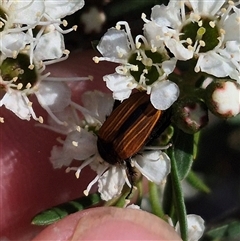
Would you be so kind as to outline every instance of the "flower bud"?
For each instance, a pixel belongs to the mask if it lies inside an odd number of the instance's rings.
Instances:
[[[205,101],[210,111],[215,115],[222,118],[228,118],[233,117],[239,114],[240,112],[240,86],[238,83],[231,80],[216,80],[209,84],[206,89],[206,99]]]
[[[197,132],[205,126],[207,125],[208,121],[208,110],[204,102],[194,98],[194,99],[187,97],[189,98],[184,98],[176,102],[174,106],[173,107],[173,113],[172,122],[180,129],[189,134],[193,134]]]

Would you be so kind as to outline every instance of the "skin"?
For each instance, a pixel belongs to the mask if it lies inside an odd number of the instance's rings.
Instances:
[[[114,207],[100,207],[98,208],[94,208],[80,212],[70,216],[47,228],[34,239],[33,241],[47,240],[45,239],[63,241],[67,240],[71,241],[86,240],[177,240],[181,240],[180,238],[171,226],[157,217],[144,211],[130,208],[123,209]],[[73,225],[69,227],[68,223]]]
[[[0,219],[0,240],[30,240],[43,230],[43,227],[36,227],[30,224],[32,218],[39,212],[57,204],[71,200],[81,196],[88,183],[93,179],[94,173],[89,169],[85,169],[82,173],[79,180],[75,178],[74,171],[66,174],[64,169],[54,169],[49,161],[49,158],[52,146],[59,144],[56,140],[60,135],[46,129],[35,126],[36,121],[22,121],[9,111],[2,107],[0,110],[0,116],[4,117],[5,123],[0,125],[0,138],[1,142],[0,151],[0,208],[1,212]],[[95,208],[72,215],[55,224],[51,225],[40,234],[33,240],[75,240],[100,239],[104,240],[111,234],[110,238],[115,239],[121,239],[123,231],[127,234],[126,239],[139,239],[142,237],[147,240],[153,239],[158,240],[180,240],[175,231],[166,223],[153,215],[139,210],[111,208]],[[114,65],[107,63],[102,63],[96,64],[92,61],[92,57],[96,55],[96,52],[89,51],[85,52],[78,52],[70,54],[69,59],[61,63],[56,64],[47,68],[54,76],[69,77],[94,75],[94,81],[84,81],[79,83],[69,84],[73,90],[72,100],[79,103],[81,94],[84,90],[94,89],[107,90],[102,79],[103,75],[114,72]],[[33,96],[34,108],[37,115],[41,115],[46,119],[46,115]],[[86,223],[88,228],[82,230],[82,223]],[[91,232],[93,227],[96,232]],[[53,232],[57,228],[59,232]]]

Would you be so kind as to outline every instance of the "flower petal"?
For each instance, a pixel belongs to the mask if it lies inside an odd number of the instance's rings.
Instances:
[[[46,0],[44,1],[46,8],[46,13],[52,18],[57,19],[65,17],[66,15],[70,15],[72,14],[83,7],[85,2],[84,1],[84,0],[71,1],[67,0],[60,0],[62,1],[56,0]]]
[[[170,1],[168,5],[169,6],[161,5],[157,5],[152,8],[152,10],[151,19],[155,21],[160,27],[169,27],[172,29],[178,28],[178,26],[181,22],[179,6],[179,2],[177,1]]]
[[[165,179],[170,172],[170,160],[166,153],[165,153],[161,151],[151,151],[149,152],[144,152],[144,153],[140,155],[136,155],[133,159],[134,163],[134,165],[147,179],[157,184],[161,184]]]
[[[10,110],[15,114],[21,119],[26,120],[30,120],[31,113],[27,104],[24,100],[20,91],[9,90],[3,97],[0,102],[0,107],[4,104],[6,108]]]
[[[177,85],[174,82],[167,80],[159,82],[157,84],[153,86],[152,91],[150,96],[150,100],[153,106],[157,109],[161,110],[165,110],[169,108],[177,99],[179,95],[179,89]]]
[[[204,72],[213,75],[217,77],[225,77],[230,76],[230,77],[239,81],[239,69],[237,70],[235,65],[231,62],[231,59],[228,59],[221,56],[215,52],[212,51],[211,53],[205,54],[200,55],[198,61],[196,65],[197,69],[199,67],[203,73]],[[223,53],[223,51],[220,52]]]
[[[219,11],[223,4],[224,4],[225,0],[203,0],[199,1],[193,0],[189,0],[190,3],[195,13],[201,14],[199,13],[205,14],[209,14],[214,15]]]
[[[130,50],[129,43],[128,41],[126,32],[122,30],[118,30],[114,28],[112,28],[108,30],[101,39],[99,44],[98,44],[97,48],[104,57],[108,57],[113,59],[112,62],[115,59],[126,58]]]
[[[66,84],[61,82],[47,81],[42,81],[37,92],[36,91],[36,95],[40,104],[44,107],[44,106],[48,106],[51,110],[57,112],[57,111],[61,111],[66,107],[68,106],[71,100],[71,92],[67,85]]]
[[[131,82],[133,81],[133,77],[132,76],[128,76],[120,75],[116,73],[112,74],[110,74],[103,77],[103,80],[106,81],[106,84],[108,88],[112,91],[113,91],[113,98],[121,101],[129,97],[132,91],[132,89],[136,86]]]
[[[202,236],[205,228],[204,224],[204,220],[199,216],[198,215],[190,214],[191,215],[187,215],[188,233],[188,241],[198,241]],[[175,228],[176,232],[178,232],[180,235],[180,229],[179,222],[178,222]]]
[[[53,146],[52,150],[51,151],[51,155],[49,159],[53,166],[53,168],[60,168],[64,166],[69,166],[72,161],[73,160],[71,156],[66,155],[66,153],[64,152],[62,147],[57,146]]]
[[[235,9],[236,12],[230,15],[223,23],[223,28],[225,31],[224,42],[229,41],[235,40],[238,41],[238,46],[239,44],[240,38],[240,34],[236,34],[239,33],[239,23],[240,11],[239,9]]]
[[[162,68],[164,72],[168,75],[173,72],[176,66],[177,60],[178,59],[172,58],[169,60],[167,60],[162,63]]]
[[[180,41],[172,38],[165,42],[166,45],[169,49],[174,55],[178,60],[187,60],[192,58],[193,56],[193,51],[188,49],[184,47]]]
[[[96,136],[89,132],[83,129],[79,130],[81,131],[73,131],[68,134],[64,143],[63,147],[64,155],[69,156],[73,159],[80,160],[84,160],[95,154],[97,152],[96,137]]]
[[[98,91],[94,90],[96,91],[89,91],[82,94],[82,98],[83,106],[92,113],[96,116],[97,116],[99,121],[102,123],[106,120],[106,116],[110,115],[111,112],[113,108],[114,101],[111,95],[112,94],[101,93],[103,92]]]
[[[106,201],[110,200],[115,197],[119,195],[120,195],[121,192],[124,184],[125,184],[126,173],[124,172],[123,173],[123,168],[121,167],[112,166],[109,170],[104,173],[99,179],[98,184],[98,190],[101,195],[101,198]]]
[[[21,50],[29,43],[30,43],[30,37],[24,33],[20,32],[21,33],[9,33],[2,36],[1,35],[0,46],[1,52],[8,57],[13,57],[13,53],[16,52],[18,53]]]
[[[62,56],[64,48],[64,42],[63,35],[57,31],[55,30],[42,35],[39,39],[39,40],[34,51],[34,56],[39,60],[47,60],[59,58]]]
[[[24,24],[33,25],[32,27],[33,27],[38,24],[38,22],[41,18],[43,14],[45,9],[44,5],[44,1],[38,1],[27,0],[23,1],[12,1],[11,7],[9,7],[10,11],[14,12],[15,16],[14,23]],[[14,4],[15,6],[12,5]]]
[[[147,39],[151,45],[151,47],[158,47],[156,48],[163,46],[163,40],[161,38],[157,38],[158,35],[159,37],[163,36],[162,29],[153,21],[152,21],[145,24],[144,25],[144,35]]]

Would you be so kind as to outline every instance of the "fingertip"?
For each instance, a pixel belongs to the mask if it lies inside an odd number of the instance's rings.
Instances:
[[[33,241],[52,240],[63,241],[70,240],[68,241],[87,240],[177,240],[181,240],[175,231],[170,225],[159,218],[142,210],[130,209],[124,209],[112,207],[99,207],[79,212],[70,216],[55,224],[50,226],[37,236]]]

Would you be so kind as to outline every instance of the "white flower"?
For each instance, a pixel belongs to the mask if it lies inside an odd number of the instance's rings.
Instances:
[[[51,54],[53,53],[53,45],[55,49],[59,48],[59,38],[63,38],[60,33],[67,33],[76,29],[76,26],[66,30],[60,29],[60,23],[67,27],[67,20],[60,20],[67,15],[69,15],[82,8],[85,0],[73,1],[34,0],[17,1],[9,0],[1,0],[0,13],[0,45],[1,53],[8,57],[16,57],[19,52],[29,45],[32,52],[36,45],[40,43],[38,49],[47,51],[46,47],[51,50],[50,52],[50,59],[58,58],[62,56],[62,52],[59,54],[54,53],[54,58]],[[56,30],[55,33],[51,30],[51,34],[46,35],[39,41],[39,36],[48,31],[50,25]],[[35,38],[36,30],[39,32]],[[31,55],[31,64],[33,59]],[[59,33],[56,33],[57,30]]]
[[[188,231],[187,229],[188,235],[188,241],[198,241],[202,236],[205,229],[204,221],[200,216],[193,214],[189,214],[191,215],[187,215],[187,219]],[[179,234],[179,235],[181,234],[180,230],[180,226],[178,221],[175,227],[176,232],[180,233]]]
[[[71,101],[68,106],[63,110],[56,113],[56,115],[61,121],[67,124],[64,126],[60,125],[50,119],[50,126],[44,125],[40,125],[42,126],[67,136],[64,142],[62,142],[63,146],[61,147],[54,147],[52,153],[50,160],[53,164],[55,168],[59,168],[63,166],[69,166],[70,162],[74,159],[79,160],[83,160],[88,159],[95,155],[97,151],[97,137],[94,133],[98,130],[108,115],[111,113],[113,105],[113,100],[109,94],[105,94],[101,92],[97,91],[90,91],[86,92],[82,95],[82,99],[83,107]],[[80,111],[84,117],[84,119],[80,119],[76,111],[76,109]],[[63,154],[62,156],[58,154],[59,150]],[[62,161],[59,161],[59,157],[60,157]]]
[[[59,19],[64,17],[68,15],[70,15],[74,13],[80,9],[84,6],[85,2],[84,0],[71,1],[67,0],[60,0],[62,1],[56,0],[44,0],[45,8],[46,15],[47,15],[52,19]]]
[[[101,198],[106,201],[110,200],[115,197],[120,195],[125,182],[131,189],[132,185],[128,179],[126,166],[123,164],[110,165],[104,162],[106,167],[104,169],[99,167],[101,164],[102,168],[105,165],[102,163],[96,167],[96,163],[90,163],[91,168],[98,173],[98,178],[95,180],[98,181],[98,190],[101,194]],[[160,184],[166,181],[166,177],[170,172],[170,160],[166,153],[159,151],[144,151],[138,154],[131,158],[131,165],[137,169],[143,175],[149,180],[157,184]],[[87,194],[93,184],[93,183],[87,187]],[[102,158],[99,155],[98,158]]]
[[[224,6],[225,0],[201,0],[203,1],[188,0],[180,1],[170,0],[169,5],[156,5],[152,10],[151,18],[156,31],[154,32],[162,40],[178,60],[187,60],[195,57],[197,61],[195,68],[196,72],[202,71],[217,77],[223,77],[230,76],[231,78],[239,81],[240,62],[231,55],[234,46],[235,57],[240,55],[239,44],[240,40],[239,27],[240,20],[239,22],[240,13],[239,9],[235,6],[233,1],[229,1],[226,9]],[[186,6],[189,8],[190,12],[186,11]],[[148,25],[149,21],[145,20]]]
[[[126,22],[118,22],[116,28],[110,28],[100,41],[97,47],[103,57],[94,57],[94,61],[96,62],[104,60],[121,64],[116,69],[115,73],[104,76],[103,78],[107,86],[113,93],[113,98],[122,101],[129,97],[133,89],[145,90],[151,96],[153,91],[155,96],[151,99],[152,104],[157,108],[164,110],[170,107],[176,100],[179,94],[179,90],[177,85],[171,81],[167,80],[167,76],[175,69],[176,59],[170,59],[162,42],[157,43],[151,34],[146,33],[146,36],[138,35],[134,41],[131,34],[129,26]],[[155,93],[162,90],[161,82],[169,83],[164,85],[164,93],[168,92],[168,99],[162,98]],[[125,31],[120,29],[121,25],[125,27]]]
[[[42,126],[67,136],[63,143],[62,141],[63,147],[54,146],[52,151],[50,160],[55,168],[60,168],[63,166],[69,166],[69,165],[73,159],[79,160],[81,161],[90,158],[97,153],[97,136],[93,133],[98,130],[106,118],[106,116],[110,114],[112,110],[113,104],[113,100],[109,94],[105,94],[101,92],[97,91],[90,91],[86,92],[82,95],[82,99],[83,107],[73,102],[63,110],[56,113],[56,115],[61,121],[67,124],[64,126],[60,125],[50,119],[49,124],[51,126],[41,125]],[[76,110],[80,111],[84,117],[82,121],[78,116]]]
[[[33,108],[32,103],[28,96],[34,94],[35,94],[41,106],[50,114],[52,118],[59,123],[64,124],[58,120],[52,112],[55,111],[64,109],[70,102],[71,93],[69,88],[64,83],[58,82],[45,81],[38,85],[38,84],[32,88],[29,87],[25,89],[18,89],[23,85],[19,84],[15,85],[14,80],[8,81],[4,81],[0,78],[0,83],[4,88],[5,93],[3,97],[0,101],[0,107],[4,105],[8,109],[14,113],[21,119],[26,120],[30,120],[31,117],[41,123],[43,122],[43,118],[41,116],[37,117]]]
[[[170,161],[168,156],[159,150],[144,150],[144,149],[129,160],[122,160],[122,163],[116,163],[116,165],[110,165],[107,160],[103,160],[100,155],[97,148],[97,135],[95,134],[101,126],[105,119],[111,112],[113,104],[113,99],[110,100],[108,95],[96,91],[94,92],[88,92],[83,95],[83,99],[84,107],[71,102],[71,106],[81,111],[85,118],[85,120],[80,120],[75,125],[75,130],[70,130],[65,132],[67,136],[65,140],[60,142],[64,145],[62,147],[54,146],[52,150],[50,159],[56,169],[65,166],[69,166],[73,159],[78,160],[82,162],[79,167],[71,167],[67,168],[68,171],[75,170],[77,178],[85,166],[89,165],[97,174],[93,181],[90,182],[84,193],[87,195],[94,184],[98,182],[98,190],[101,194],[101,198],[106,201],[112,199],[120,194],[125,183],[130,187],[132,187],[132,183],[128,179],[127,169],[124,161],[130,161],[132,166],[136,168],[151,181],[159,184],[165,181],[166,177],[170,171]],[[58,131],[56,125],[48,128],[58,132],[64,134],[62,128]],[[90,109],[86,109],[87,106]],[[73,126],[72,122],[70,125]]]
[[[23,1],[1,0],[0,13],[0,48],[2,53],[8,57],[11,57],[17,53],[22,49],[31,41],[27,33],[26,34],[27,30],[34,28],[39,22],[44,12],[44,1],[35,1],[29,0]]]
[[[5,58],[0,61],[0,80],[1,90],[6,92],[0,100],[0,107],[4,105],[8,109],[15,113],[20,119],[26,120],[30,120],[31,117],[36,120],[42,123],[43,121],[42,117],[37,117],[34,110],[29,96],[36,95],[37,99],[40,104],[57,123],[64,124],[55,116],[53,112],[61,111],[70,104],[71,98],[71,92],[68,86],[64,83],[63,83],[61,78],[53,77],[49,77],[49,73],[43,75],[42,72],[44,71],[45,67],[41,61],[37,61],[31,64],[29,55],[27,54],[20,53],[14,58]],[[73,79],[69,78],[69,80],[84,80],[89,78],[75,78]]]
[[[29,0],[23,1],[1,0],[0,13],[0,42],[1,56],[0,63],[0,82],[1,88],[5,93],[0,101],[0,106],[4,106],[15,113],[21,119],[29,120],[31,116],[36,120],[43,122],[42,117],[37,117],[33,109],[29,96],[35,94],[41,106],[60,124],[65,124],[59,121],[53,113],[55,111],[62,111],[65,107],[69,105],[71,94],[69,88],[63,83],[57,83],[58,78],[49,77],[49,73],[42,75],[45,69],[45,65],[54,63],[66,59],[69,51],[65,50],[64,42],[62,33],[66,33],[76,28],[74,27],[67,30],[62,30],[59,26],[60,24],[67,25],[66,21],[59,19],[73,13],[83,7],[84,0],[74,1],[67,1]],[[71,78],[68,80],[80,80],[89,78]]]

